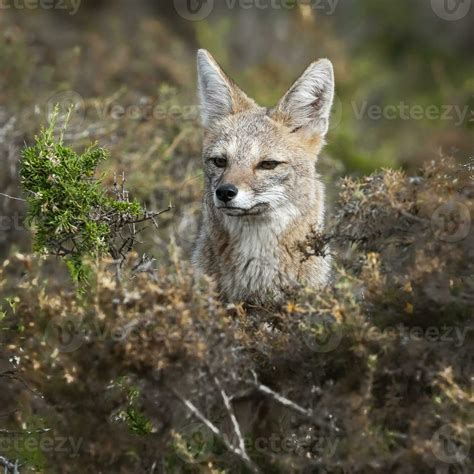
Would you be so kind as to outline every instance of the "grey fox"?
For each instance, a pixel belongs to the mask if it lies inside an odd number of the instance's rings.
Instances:
[[[197,55],[198,69],[198,89],[204,133],[203,144],[203,160],[205,187],[200,228],[193,252],[193,263],[198,272],[206,274],[214,279],[223,299],[230,302],[245,302],[260,304],[281,299],[288,288],[303,284],[319,287],[327,282],[330,269],[330,255],[316,254],[305,257],[301,245],[309,236],[322,230],[325,208],[325,191],[315,167],[317,158],[325,142],[334,95],[334,74],[331,62],[325,58],[312,63],[273,109],[267,109],[256,104],[230,79],[207,51],[199,50]]]

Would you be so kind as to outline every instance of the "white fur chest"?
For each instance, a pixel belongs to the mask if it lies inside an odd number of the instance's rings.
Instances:
[[[246,299],[251,295],[256,298],[279,291],[282,285],[281,264],[281,251],[278,239],[281,232],[281,223],[268,222],[264,224],[257,224],[249,220],[242,221],[227,217],[226,226],[233,237],[230,252],[229,272],[223,272],[221,283],[225,292],[234,300]]]

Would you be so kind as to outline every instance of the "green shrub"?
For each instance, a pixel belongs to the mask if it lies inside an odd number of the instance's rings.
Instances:
[[[157,214],[147,212],[136,200],[130,200],[123,175],[121,186],[115,181],[113,192],[108,192],[102,185],[101,179],[96,177],[98,165],[109,157],[108,152],[103,148],[91,146],[80,155],[63,144],[63,129],[58,138],[55,138],[55,128],[56,111],[48,127],[42,130],[36,138],[33,146],[27,147],[22,151],[21,183],[27,197],[28,211],[27,222],[35,228],[34,243],[34,250],[42,254],[59,256],[65,260],[74,280],[81,284],[87,283],[90,271],[86,261],[99,259],[109,254],[120,268],[135,244],[138,232],[136,225],[155,218]]]

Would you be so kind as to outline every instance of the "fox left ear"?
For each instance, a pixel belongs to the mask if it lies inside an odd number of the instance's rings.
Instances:
[[[305,130],[311,133],[315,133],[325,136],[329,127],[329,120],[334,97],[334,75],[332,63],[325,58],[311,64],[280,101],[270,115],[275,120],[283,123],[294,131],[300,130]]]
[[[202,49],[197,53],[198,85],[198,90],[200,102],[202,123],[207,129],[216,121],[226,116],[237,113],[255,106],[255,102],[251,99],[228,77],[209,52]]]

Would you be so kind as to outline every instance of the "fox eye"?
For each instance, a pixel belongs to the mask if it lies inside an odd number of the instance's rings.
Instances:
[[[227,159],[223,157],[215,157],[211,159],[211,160],[216,167],[221,168],[225,168],[227,165]]]
[[[281,164],[280,162],[276,161],[266,160],[268,161],[263,161],[259,163],[258,167],[259,169],[268,170],[272,170],[276,168],[277,166]]]

